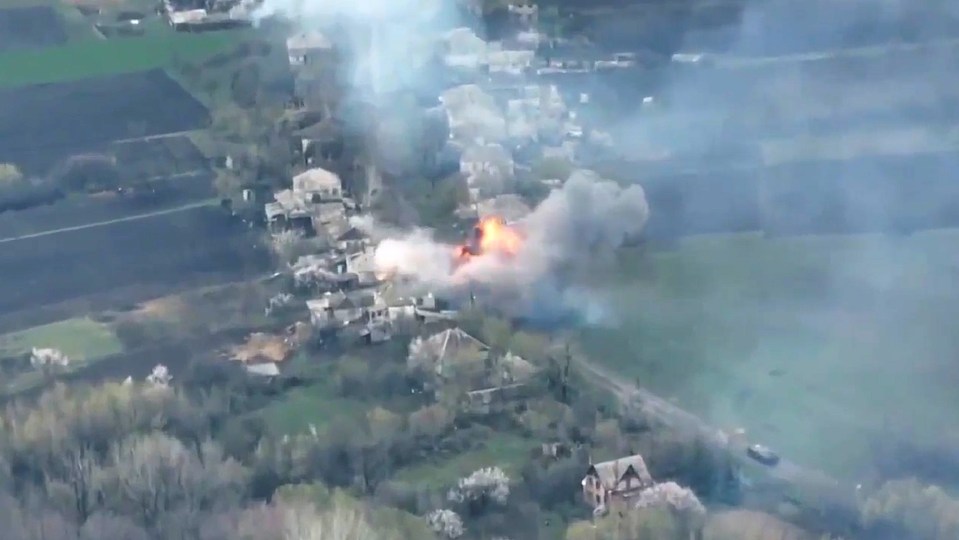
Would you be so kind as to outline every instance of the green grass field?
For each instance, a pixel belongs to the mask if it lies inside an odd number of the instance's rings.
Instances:
[[[225,50],[236,45],[240,33],[216,32],[197,34],[176,34],[170,33],[123,39],[82,41],[40,50],[11,52],[0,54],[0,86],[12,86],[51,82],[59,82],[84,78],[139,71],[155,68],[168,68],[180,61],[201,59]]]
[[[870,458],[869,437],[885,427],[924,440],[959,433],[956,353],[959,349],[959,334],[953,330],[959,313],[959,232],[928,232],[908,238],[837,237],[767,240],[754,236],[697,238],[685,241],[674,251],[643,255],[632,253],[624,255],[610,295],[614,317],[613,328],[584,330],[582,340],[592,357],[724,428],[745,427],[751,439],[774,446],[790,459],[845,476],[857,476]]]
[[[320,433],[331,425],[334,420],[340,421],[361,420],[367,411],[367,405],[357,400],[337,397],[331,389],[321,384],[295,389],[258,412],[272,432],[278,435],[306,433],[312,424]]]
[[[122,344],[110,327],[87,318],[76,318],[36,327],[21,331],[0,336],[0,356],[13,356],[29,352],[34,347],[59,349],[70,358],[72,362],[86,362],[122,351]]]
[[[401,470],[393,477],[397,480],[413,483],[419,486],[437,489],[453,485],[461,478],[481,468],[495,466],[502,468],[507,474],[512,476],[519,473],[519,468],[528,458],[530,449],[537,444],[534,441],[508,433],[496,433],[485,441],[483,448],[463,453],[448,459],[424,463]]]
[[[141,36],[105,39],[97,33],[93,26],[96,19],[83,17],[74,7],[50,0],[16,0],[16,5],[53,5],[65,27],[69,41],[61,46],[32,50],[13,50],[0,53],[0,87],[52,82],[57,82],[158,68],[170,68],[181,62],[195,62],[229,49],[248,37],[251,31],[242,29],[196,33],[175,32],[162,20],[152,14],[152,4],[141,2],[118,4],[112,10],[136,9],[152,15],[142,23],[145,33]],[[111,20],[109,11],[100,16],[102,20]]]

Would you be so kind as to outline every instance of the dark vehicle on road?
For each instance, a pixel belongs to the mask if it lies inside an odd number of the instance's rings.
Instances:
[[[780,457],[770,449],[762,445],[756,444],[747,448],[746,454],[754,460],[762,464],[769,466],[775,466],[780,461]]]

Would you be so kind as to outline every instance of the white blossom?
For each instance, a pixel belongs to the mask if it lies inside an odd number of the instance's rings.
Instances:
[[[465,527],[461,518],[456,512],[448,509],[436,509],[428,514],[427,519],[431,527],[436,533],[441,534],[450,539],[454,539],[463,535],[465,531]]]
[[[61,350],[50,348],[39,348],[33,347],[30,359],[31,364],[34,368],[44,370],[53,367],[65,367],[69,365],[70,360]]]
[[[450,490],[448,497],[450,501],[461,503],[467,501],[474,501],[487,498],[504,505],[509,496],[509,477],[498,467],[490,467],[477,470],[467,477],[460,479],[456,488]]]
[[[165,365],[157,364],[146,378],[147,382],[157,386],[168,386],[173,378],[168,369]]]
[[[640,493],[636,503],[636,508],[667,508],[677,512],[692,516],[704,517],[706,513],[705,508],[694,493],[689,489],[672,482],[665,482],[651,486]]]

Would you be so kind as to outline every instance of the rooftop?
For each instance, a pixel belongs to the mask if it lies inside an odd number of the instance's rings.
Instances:
[[[333,190],[338,191],[342,188],[342,182],[339,176],[332,172],[322,168],[317,167],[308,170],[293,177],[293,192],[321,192]]]
[[[294,35],[287,40],[287,46],[288,50],[332,49],[333,44],[325,35],[318,31],[313,30]]]
[[[652,483],[652,478],[648,471],[644,458],[640,454],[630,456],[594,464],[589,469],[588,474],[596,473],[601,483],[608,489],[614,489],[619,481],[627,472],[631,470],[645,483]]]

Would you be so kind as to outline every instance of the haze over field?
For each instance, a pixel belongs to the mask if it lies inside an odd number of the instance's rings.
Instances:
[[[956,418],[957,342],[947,322],[959,315],[956,284],[959,240],[954,234],[929,232],[910,236],[826,236],[774,241],[760,237],[689,239],[672,251],[643,257],[626,254],[611,293],[618,330],[599,328],[585,332],[585,340],[596,357],[727,429],[746,427],[752,439],[770,444],[795,461],[825,468],[840,476],[860,478],[876,465],[876,441],[913,443],[931,448],[959,432]],[[767,222],[777,221],[786,228],[799,212],[812,223],[836,220],[843,230],[875,230],[875,223],[929,223],[956,212],[951,192],[957,181],[956,130],[948,127],[957,112],[955,44],[889,55],[880,50],[856,59],[769,63],[757,67],[687,69],[672,75],[661,91],[662,109],[626,117],[615,131],[631,147],[659,146],[680,157],[721,156],[731,145],[750,143],[766,163],[797,162],[780,168],[759,170],[760,186],[788,192],[780,202],[759,208]],[[805,3],[787,11],[751,3],[729,54],[757,55],[816,48],[817,44],[851,42],[868,29],[877,12],[812,10]],[[940,29],[947,17],[927,7],[909,15],[918,28]],[[741,203],[717,180],[710,202],[731,212]],[[903,2],[870,2],[891,22],[910,8]],[[685,208],[684,220],[710,220],[708,212]],[[784,29],[758,36],[759,27]],[[657,199],[650,198],[651,213],[657,217]],[[882,153],[894,157],[882,162],[873,159]]]

